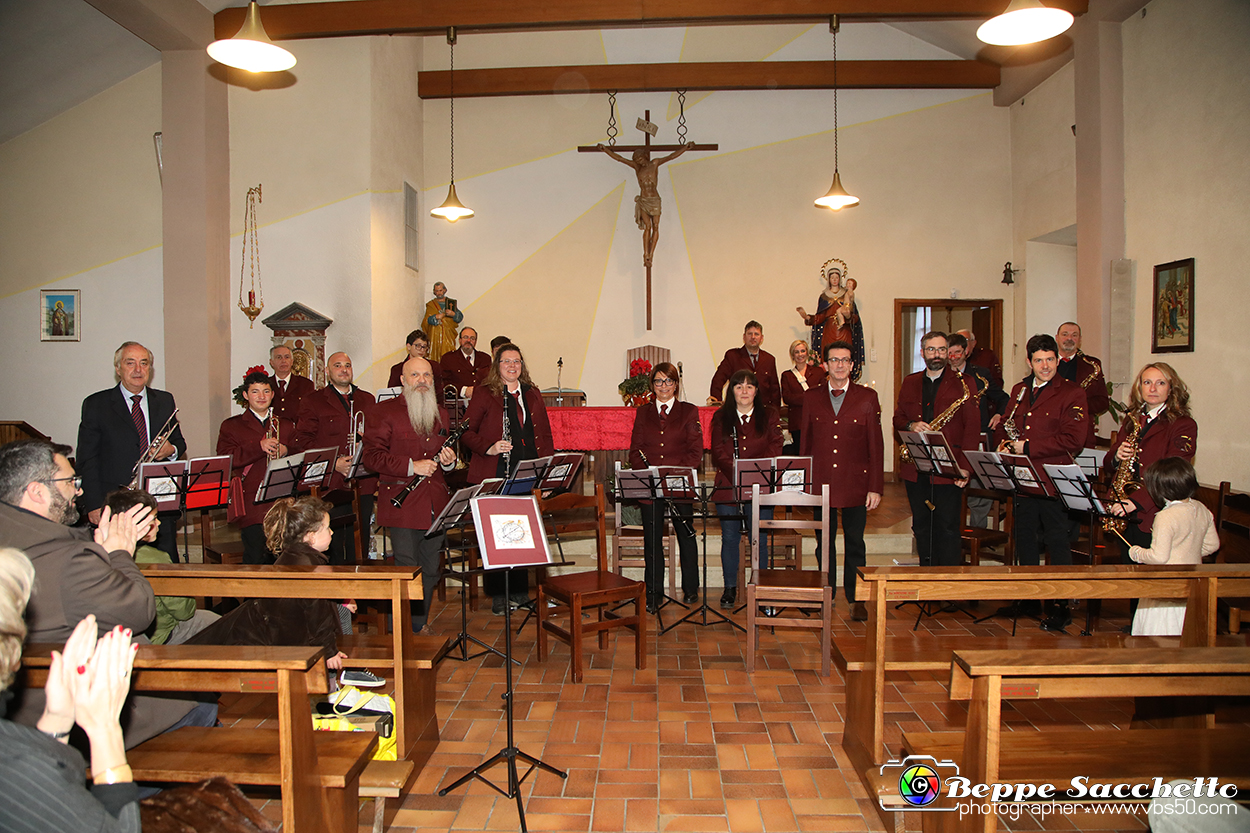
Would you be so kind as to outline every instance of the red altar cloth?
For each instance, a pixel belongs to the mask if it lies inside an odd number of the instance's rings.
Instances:
[[[548,409],[555,448],[563,450],[628,450],[636,411],[633,407],[554,407]],[[703,432],[704,449],[710,448],[711,418],[718,408],[707,406],[698,409]]]

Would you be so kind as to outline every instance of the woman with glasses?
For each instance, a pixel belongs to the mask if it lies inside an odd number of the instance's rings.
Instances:
[[[636,414],[630,444],[630,465],[634,468],[653,466],[670,466],[699,469],[703,456],[703,437],[697,408],[692,403],[677,401],[681,381],[677,370],[670,362],[661,362],[653,368],[650,379],[655,401],[641,405]],[[644,541],[645,576],[648,612],[656,612],[663,597],[665,567],[662,548],[665,508],[664,502],[641,501]],[[692,504],[675,502],[670,505],[680,553],[684,603],[697,601],[699,588],[698,559],[692,519]]]
[[[781,374],[782,399],[788,408],[787,429],[791,439],[783,448],[783,452],[788,455],[797,455],[800,442],[800,427],[802,423],[802,403],[808,389],[819,386],[827,376],[820,364],[809,364],[809,348],[806,341],[796,340],[790,345],[789,353],[793,366]]]
[[[496,350],[485,383],[475,388],[466,414],[468,426],[460,441],[474,453],[468,471],[468,482],[475,484],[491,478],[506,478],[512,475],[521,461],[551,455],[554,450],[550,424],[541,392],[531,381],[520,348],[513,344],[504,344]],[[492,612],[501,616],[505,611],[504,577],[496,570],[484,577],[484,589],[493,596]],[[523,569],[513,575],[511,597],[514,605],[529,603],[528,574]]]
[[[443,398],[442,367],[439,361],[430,359],[430,342],[425,332],[419,328],[409,333],[406,342],[406,355],[401,360],[391,367],[388,379],[388,387],[402,387],[403,366],[409,358],[425,358],[430,362],[434,380],[434,390],[441,402]]]
[[[756,407],[758,384],[754,372],[741,369],[731,377],[728,385],[729,395],[713,417],[711,444],[712,457],[717,471],[713,496],[720,519],[722,544],[721,557],[725,590],[719,603],[722,609],[732,609],[737,599],[740,542],[744,526],[750,521],[751,502],[738,502],[735,485],[735,460],[775,457],[782,453],[782,440],[778,411],[761,405]],[[761,517],[772,518],[772,507],[761,508]]]

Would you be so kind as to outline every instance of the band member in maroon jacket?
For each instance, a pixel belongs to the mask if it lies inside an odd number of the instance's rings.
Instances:
[[[351,484],[345,478],[351,466],[352,433],[364,424],[360,417],[375,406],[375,397],[355,386],[351,359],[345,352],[331,354],[327,361],[327,375],[329,382],[325,387],[304,397],[301,403],[294,436],[290,445],[293,453],[336,446],[340,455],[336,460],[335,470],[322,497],[331,504],[331,518],[349,516],[352,511]],[[331,564],[351,563],[355,561],[353,537],[346,528],[335,528],[327,555]],[[360,490],[360,516],[356,523],[367,523],[372,515],[377,479],[373,477],[357,479]],[[357,434],[353,441],[359,443],[363,438]]]
[[[1086,447],[1094,447],[1096,440],[1096,429],[1099,416],[1108,410],[1110,401],[1102,366],[1099,360],[1081,351],[1081,327],[1074,322],[1066,322],[1059,327],[1056,336],[1056,341],[1059,348],[1058,374],[1083,389],[1087,398],[1088,415]]]
[[[268,459],[284,456],[288,453],[287,441],[294,435],[295,423],[280,417],[272,407],[273,389],[270,377],[262,372],[247,375],[244,381],[248,410],[223,422],[220,427],[216,450],[217,455],[231,455],[233,476],[242,477],[243,505],[232,509],[242,513],[237,522],[244,547],[243,560],[246,564],[272,564],[275,556],[267,551],[262,523],[270,503],[255,504],[256,492],[263,480]],[[268,435],[275,419],[278,437]]]
[[[458,350],[444,354],[441,359],[441,370],[445,385],[451,385],[457,387],[457,394],[462,397],[469,397],[475,387],[485,383],[486,378],[492,367],[491,357],[480,351],[476,351],[477,333],[472,327],[464,327],[461,331],[459,339],[460,346]]]
[[[721,609],[732,609],[736,601],[741,534],[750,522],[751,501],[740,502],[736,493],[734,463],[736,459],[766,458],[780,456],[782,443],[779,415],[776,409],[765,406],[757,397],[757,376],[749,370],[739,370],[730,377],[725,401],[714,415],[712,422],[711,453],[717,471],[713,497],[720,520],[722,544],[721,551],[724,591],[720,601]],[[772,507],[762,507],[761,518],[772,518]],[[767,545],[761,540],[760,551],[767,552]]]
[[[976,448],[979,442],[980,417],[976,381],[947,367],[947,340],[944,333],[935,331],[922,335],[921,348],[926,370],[908,375],[902,382],[893,421],[894,430],[919,432],[940,430],[956,455],[955,463],[965,472],[970,470],[963,451]],[[957,479],[919,472],[913,463],[901,463],[897,472],[904,481],[913,517],[912,527],[922,566],[956,566],[962,562],[960,506],[962,489],[968,484],[967,476]],[[958,408],[939,430],[929,423],[952,407]]]
[[[468,426],[460,441],[473,453],[468,472],[469,483],[479,483],[486,479],[512,475],[521,461],[550,455],[554,452],[551,428],[541,393],[531,381],[520,348],[512,343],[497,348],[485,382],[474,390],[466,415]],[[500,616],[505,612],[504,577],[497,571],[486,573],[483,589],[494,597],[492,611]],[[518,569],[511,577],[512,601],[516,604],[528,603],[528,572]]]
[[[1198,427],[1190,413],[1188,388],[1171,366],[1163,362],[1155,362],[1146,365],[1138,374],[1131,390],[1128,411],[1111,448],[1108,459],[1116,468],[1130,463],[1136,453],[1135,482],[1142,483],[1142,473],[1150,465],[1165,457],[1181,457],[1192,463],[1196,450]],[[1138,488],[1120,506],[1120,511],[1136,511],[1137,522],[1126,525],[1123,535],[1132,544],[1148,548],[1152,545],[1153,520],[1159,509],[1144,488]],[[1142,427],[1134,444],[1126,443],[1134,420]],[[1123,563],[1131,563],[1127,556],[1127,545],[1120,543],[1124,552]]]
[[[638,406],[630,443],[630,465],[634,468],[653,466],[674,466],[700,469],[703,456],[703,436],[697,407],[691,403],[678,401],[680,382],[678,371],[671,363],[661,362],[653,368],[650,378],[655,401]],[[663,596],[665,563],[663,553],[665,502],[642,501],[645,574],[647,589],[647,608],[655,612]],[[691,503],[673,502],[670,507],[677,515],[673,520],[680,553],[683,595],[683,602],[697,602],[699,586],[697,550],[692,520],[693,508]]]
[[[454,466],[456,456],[453,449],[442,447],[449,430],[449,421],[434,390],[431,364],[425,359],[417,357],[406,361],[402,378],[404,394],[375,406],[367,413],[363,457],[366,466],[380,475],[378,523],[389,528],[397,565],[420,567],[422,572],[424,604],[412,603],[411,624],[415,632],[431,635],[428,619],[439,577],[439,555],[445,535],[426,536],[432,522],[449,500],[442,471]],[[397,509],[391,502],[417,474],[424,478]]]
[[[857,569],[866,563],[865,529],[868,511],[878,508],[884,487],[884,443],[881,428],[881,409],[875,389],[851,383],[852,349],[848,341],[830,343],[826,351],[827,384],[808,391],[804,401],[801,454],[813,457],[813,488],[830,485],[830,541],[832,549],[840,513],[846,548],[843,571],[844,595],[851,608],[851,619],[862,622],[867,616],[865,605],[856,600]],[[831,586],[836,586],[836,552],[830,552],[828,569]],[[817,542],[817,562],[823,564],[819,536]]]
[[[430,347],[428,338],[423,330],[417,329],[409,333],[406,342],[406,349],[407,355],[400,361],[391,367],[387,387],[402,387],[402,379],[403,367],[409,358],[419,357],[429,360],[429,353]],[[440,398],[441,403],[443,395],[443,374],[441,364],[436,361],[431,361],[431,367],[434,379],[434,391]]]
[[[781,389],[783,402],[788,408],[788,418],[786,427],[791,435],[791,442],[783,448],[783,454],[797,455],[800,445],[803,400],[808,390],[823,383],[827,376],[821,363],[808,364],[809,349],[806,341],[796,340],[790,346],[789,353],[793,367],[781,373]]]
[[[1044,464],[1068,464],[1084,446],[1089,426],[1085,392],[1058,375],[1058,349],[1054,337],[1039,333],[1028,340],[1026,348],[1033,373],[1013,388],[1006,413],[994,436],[995,445],[1015,453],[1027,455],[1039,469]],[[1068,514],[1059,499],[1017,494],[1014,500],[1014,531],[1016,560],[1020,565],[1038,565],[1040,560],[1039,535],[1044,539],[1052,564],[1071,565]],[[1050,614],[1043,624],[1044,629],[1060,629],[1070,622],[1066,599],[1050,604]],[[1018,433],[1018,439],[1010,439],[1009,431]]]
[[[978,346],[975,333],[969,329],[963,329],[956,332],[965,336],[968,343],[966,362],[984,368],[989,372],[992,384],[1001,388],[1004,384],[1001,361],[995,352],[987,346]]]
[[[282,345],[270,348],[270,364],[275,374],[270,378],[274,394],[272,406],[277,412],[279,417],[294,422],[297,417],[301,399],[315,390],[315,386],[311,379],[292,373],[293,355],[289,347]]]
[[[727,350],[711,381],[710,388],[709,404],[719,403],[723,394],[728,399],[728,394],[722,392],[731,376],[741,370],[752,371],[757,377],[759,402],[765,407],[779,408],[781,403],[780,385],[774,356],[760,348],[763,340],[762,327],[757,321],[751,320],[745,325],[743,336],[743,347]]]

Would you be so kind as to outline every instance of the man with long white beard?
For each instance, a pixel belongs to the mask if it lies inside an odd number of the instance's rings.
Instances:
[[[426,358],[412,357],[404,365],[402,375],[403,396],[386,401],[367,412],[363,461],[365,466],[381,476],[377,507],[378,523],[390,529],[396,564],[422,568],[424,602],[413,602],[411,617],[413,631],[425,635],[433,635],[428,618],[439,576],[439,555],[444,539],[443,534],[426,537],[432,521],[448,502],[448,495],[443,473],[455,464],[456,457],[454,449],[442,447],[449,430],[449,419],[439,403],[434,387],[432,368]],[[392,500],[416,474],[424,478],[398,509],[393,505]]]

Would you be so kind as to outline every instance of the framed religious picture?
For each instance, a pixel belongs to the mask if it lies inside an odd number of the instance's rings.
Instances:
[[[81,340],[80,297],[80,290],[70,290],[53,289],[40,291],[40,341],[68,341],[77,342]]]
[[[1152,287],[1152,353],[1181,352],[1194,352],[1194,258],[1189,258],[1155,266]]]

